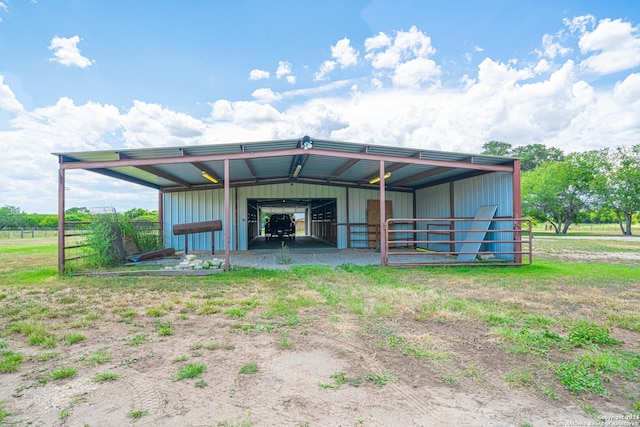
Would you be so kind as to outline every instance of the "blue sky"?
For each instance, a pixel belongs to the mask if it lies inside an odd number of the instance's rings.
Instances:
[[[0,169],[0,206],[16,206],[27,212],[55,213],[57,161],[52,152],[218,143],[293,138],[307,134],[317,138],[479,153],[483,143],[499,139],[515,146],[540,143],[570,152],[640,143],[640,6],[637,1],[505,0],[431,2],[416,0],[284,1],[161,1],[0,0],[0,148],[6,153],[4,167]],[[156,193],[87,172],[69,172],[67,206],[155,209]]]

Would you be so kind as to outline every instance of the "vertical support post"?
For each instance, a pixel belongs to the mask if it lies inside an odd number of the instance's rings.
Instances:
[[[230,176],[229,167],[229,159],[225,157],[224,162],[224,247],[225,255],[224,266],[224,270],[227,271],[230,269],[230,199],[230,189],[229,174]]]
[[[65,197],[65,170],[60,166],[58,173],[58,274],[63,274],[65,270]]]
[[[346,228],[346,247],[347,249],[351,248],[351,228],[350,223],[349,200],[349,187],[345,187],[345,198]]]
[[[159,223],[158,230],[163,247],[166,247],[166,243],[164,237],[164,203],[163,199],[164,194],[161,189],[158,194],[158,219]]]
[[[238,199],[238,191],[237,187],[235,188],[234,189],[234,198],[235,222],[236,226],[234,235],[235,239],[234,240],[236,244],[236,250],[240,249],[239,248],[239,243],[240,239],[239,235],[240,223],[241,223],[239,214]],[[246,225],[246,221],[244,221],[245,227]],[[247,245],[248,247],[248,243],[247,241]]]
[[[412,194],[412,206],[413,204],[412,215],[413,221],[411,224],[412,229],[414,230],[418,230],[418,222],[416,221],[417,217],[417,200],[416,191],[414,190]],[[411,236],[412,240],[419,240],[419,235],[417,231],[413,231],[409,236]],[[414,249],[418,247],[418,243],[413,243],[412,246]]]
[[[455,218],[455,187],[453,181],[449,183],[449,215],[450,219],[452,219],[449,223],[449,241],[451,242],[456,240],[456,232],[455,230],[456,222],[452,220]],[[449,243],[449,251],[454,253],[455,249],[455,243]]]
[[[380,243],[381,265],[385,267],[388,263],[388,250],[386,228],[386,215],[385,176],[385,167],[384,162],[382,159],[379,163],[379,169],[380,179],[379,183],[380,201]]]
[[[513,180],[512,185],[513,189],[513,202],[514,230],[514,261],[517,265],[522,263],[522,242],[521,244],[522,236],[521,229],[522,225],[521,216],[522,216],[521,207],[521,167],[519,159],[514,159],[513,172]]]

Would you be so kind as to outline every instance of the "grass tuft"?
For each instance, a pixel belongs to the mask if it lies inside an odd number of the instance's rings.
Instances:
[[[21,366],[23,360],[23,356],[19,353],[9,350],[0,350],[0,373],[7,373],[14,372],[18,371]]]
[[[50,377],[52,379],[57,380],[69,378],[74,376],[77,372],[77,368],[73,367],[62,367],[51,372]]]
[[[134,421],[136,421],[149,414],[149,411],[145,410],[135,410],[130,412],[126,415]]]
[[[253,363],[249,363],[242,366],[239,372],[241,374],[252,374],[257,373],[259,369],[258,368],[257,364]]]
[[[63,339],[66,345],[72,345],[78,342],[85,340],[86,337],[82,334],[78,333],[71,333],[64,335]]]
[[[119,378],[119,375],[109,372],[104,372],[93,377],[93,381],[96,382],[113,381]]]
[[[197,364],[193,363],[191,364],[187,364],[180,368],[178,374],[172,377],[172,381],[179,381],[188,378],[195,378],[200,376],[206,369],[206,365],[202,364]]]
[[[394,383],[398,381],[398,377],[394,376],[389,370],[385,370],[382,374],[375,374],[377,373],[367,374],[364,379],[375,382],[380,388],[390,382]]]

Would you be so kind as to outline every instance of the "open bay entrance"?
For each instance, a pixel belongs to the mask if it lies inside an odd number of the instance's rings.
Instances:
[[[299,199],[290,198],[270,199],[248,199],[247,208],[247,234],[249,238],[249,250],[266,249],[279,249],[283,242],[292,250],[301,249],[311,249],[315,247],[335,247],[337,243],[337,222],[336,199],[315,198]],[[295,239],[285,238],[272,238],[268,240],[265,237],[265,224],[273,214],[288,214],[295,223]]]

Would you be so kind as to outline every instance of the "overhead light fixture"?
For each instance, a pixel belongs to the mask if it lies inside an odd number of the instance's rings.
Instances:
[[[218,182],[218,180],[204,171],[202,171],[202,176],[215,184],[219,183]]]
[[[380,181],[380,177],[378,176],[369,181],[370,184],[374,184]],[[390,177],[392,173],[388,172],[384,174],[384,178],[386,179]]]
[[[300,163],[299,165],[297,165],[295,170],[293,174],[293,177],[296,178],[299,174],[301,170],[302,166]]]

